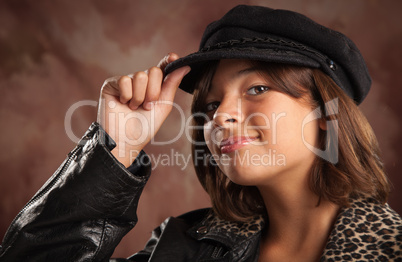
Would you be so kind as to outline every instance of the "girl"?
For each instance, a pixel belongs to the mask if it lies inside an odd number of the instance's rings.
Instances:
[[[345,36],[322,26],[297,13],[254,6],[237,6],[206,29],[198,52],[179,59],[176,54],[170,54],[156,67],[132,75],[107,80],[102,89],[98,118],[60,168],[24,208],[10,226],[0,250],[0,261],[108,261],[120,239],[137,223],[136,208],[140,194],[150,174],[149,159],[142,150],[156,133],[171,110],[173,98],[178,87],[194,95],[192,110],[195,126],[193,137],[193,160],[199,180],[211,198],[213,208],[193,211],[176,218],[169,218],[155,230],[145,248],[128,259],[118,259],[113,261],[343,261],[351,260],[372,261],[402,261],[402,219],[386,203],[389,191],[389,185],[380,159],[378,146],[372,130],[357,106],[367,94],[371,82],[364,60],[355,45]],[[114,116],[125,113],[126,122],[115,124]],[[134,163],[128,158],[137,152]]]

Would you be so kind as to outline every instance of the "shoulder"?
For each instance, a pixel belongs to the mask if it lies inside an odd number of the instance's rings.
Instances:
[[[340,258],[344,259],[348,258],[353,259],[372,259],[376,258],[389,260],[402,257],[402,218],[387,204],[381,204],[372,199],[356,199],[352,201],[351,206],[342,209],[337,219],[326,247],[325,254],[329,258],[337,259],[337,253]]]
[[[350,207],[343,210],[338,219],[343,218],[340,223],[351,228],[357,229],[356,233],[362,232],[369,233],[376,236],[378,241],[384,240],[385,241],[393,237],[401,243],[402,239],[399,238],[402,236],[402,220],[399,214],[394,211],[388,204],[382,204],[372,199],[358,199],[353,201]],[[367,228],[359,228],[358,225],[369,227],[368,230],[363,230]],[[383,238],[380,236],[388,236]]]

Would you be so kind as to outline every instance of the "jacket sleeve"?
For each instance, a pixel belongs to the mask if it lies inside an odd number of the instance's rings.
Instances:
[[[70,152],[67,158],[60,167],[19,213],[10,226],[0,247],[0,261],[108,261],[115,248],[122,238],[137,222],[136,210],[140,195],[150,175],[151,168],[148,156],[142,151],[128,170],[117,161],[109,151],[115,147],[115,143],[98,124],[94,122],[74,150]]]

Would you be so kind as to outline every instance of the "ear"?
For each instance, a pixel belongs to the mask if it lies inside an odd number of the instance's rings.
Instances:
[[[325,130],[326,132],[327,128],[327,123],[325,118],[321,118],[317,121],[319,121],[319,127],[321,130]]]

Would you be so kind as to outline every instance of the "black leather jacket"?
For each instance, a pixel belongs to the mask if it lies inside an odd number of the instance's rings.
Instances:
[[[115,160],[109,151],[115,146],[113,142],[98,124],[94,123],[77,146],[57,171],[19,213],[10,226],[0,248],[0,261],[175,261],[258,261],[259,241],[264,225],[264,218],[258,216],[245,223],[230,222],[221,220],[209,209],[196,210],[176,218],[169,218],[152,232],[152,236],[143,250],[126,259],[109,259],[115,248],[125,234],[134,227],[137,221],[136,210],[140,195],[150,175],[150,166],[139,164],[144,162],[139,159],[148,157],[143,151],[128,170]],[[352,206],[341,211],[320,261],[335,261],[356,259],[366,261],[377,259],[381,261],[402,261],[402,227],[401,218],[387,205],[383,206],[368,200],[354,201]]]

